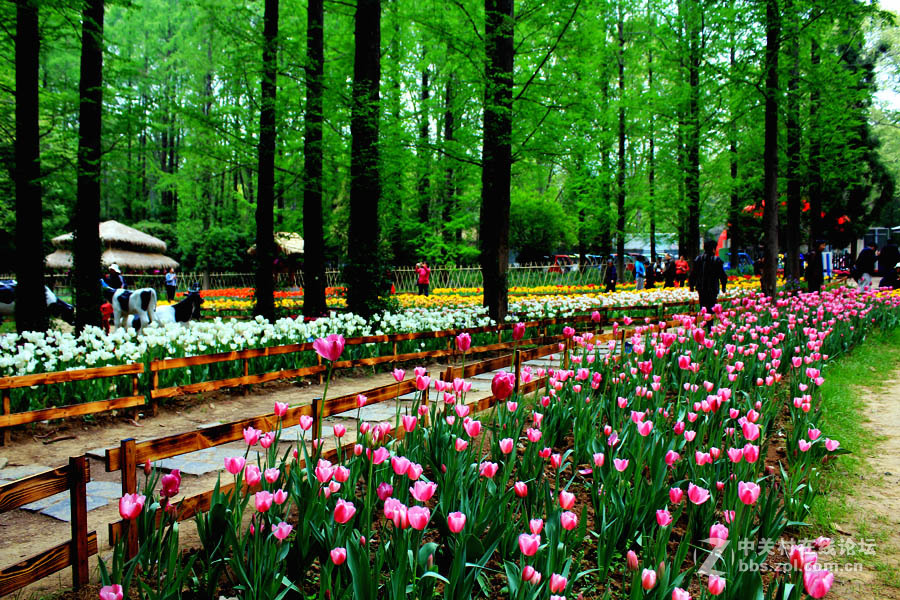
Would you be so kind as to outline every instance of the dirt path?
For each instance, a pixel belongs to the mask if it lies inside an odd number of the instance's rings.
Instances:
[[[834,587],[827,597],[840,600],[881,599],[900,600],[900,371],[893,373],[893,378],[874,390],[862,387],[859,394],[866,406],[870,421],[864,425],[873,434],[873,441],[865,455],[865,464],[851,487],[851,496],[847,499],[850,509],[845,522],[835,524],[839,533],[834,538],[833,555],[824,557],[825,561],[839,565],[844,564],[844,571],[836,574]]]

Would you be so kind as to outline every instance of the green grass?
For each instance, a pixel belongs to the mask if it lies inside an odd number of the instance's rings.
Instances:
[[[820,482],[824,495],[818,497],[813,504],[809,520],[815,529],[833,532],[835,523],[845,521],[852,511],[854,489],[862,474],[869,471],[864,456],[881,439],[864,425],[868,421],[864,399],[867,394],[884,388],[885,382],[900,366],[900,329],[886,332],[882,331],[875,332],[849,354],[840,358],[828,367],[824,374],[826,381],[822,388],[822,420],[820,427],[827,437],[840,441],[842,448],[849,450],[852,454],[841,456],[831,469],[826,469]]]

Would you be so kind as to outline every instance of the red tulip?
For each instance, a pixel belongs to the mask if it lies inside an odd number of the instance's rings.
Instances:
[[[356,511],[356,509],[352,502],[349,502],[342,499],[338,499],[337,504],[334,510],[334,520],[343,525],[352,519]]]
[[[525,332],[526,328],[524,323],[516,323],[513,327],[512,334],[513,340],[516,341],[523,339]]]
[[[523,498],[528,495],[528,491],[527,484],[518,480],[514,485],[514,489],[515,493],[518,497]]]
[[[466,333],[462,333],[456,336],[456,344],[459,351],[464,353],[468,351],[471,346],[472,341],[470,334]]]
[[[180,471],[176,469],[169,474],[165,475],[161,478],[161,487],[160,496],[167,498],[171,498],[178,494],[180,488],[181,478]]]
[[[493,379],[491,385],[492,394],[500,401],[505,400],[513,392],[515,384],[515,376],[514,374],[501,371],[496,374]]]

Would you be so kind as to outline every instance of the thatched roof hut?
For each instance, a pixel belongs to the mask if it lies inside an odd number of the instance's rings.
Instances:
[[[283,256],[298,256],[304,254],[304,240],[299,234],[291,232],[278,232],[274,234],[276,250]],[[255,255],[256,251],[256,243],[247,250],[250,255]]]
[[[115,263],[123,269],[141,271],[158,269],[162,270],[178,266],[178,262],[163,254],[166,250],[166,243],[157,238],[113,220],[100,223],[99,228],[100,241],[102,250],[101,263],[105,267]],[[73,267],[73,257],[71,248],[74,238],[72,232],[52,238],[52,243],[57,249],[45,259],[47,267],[53,269],[69,269]]]

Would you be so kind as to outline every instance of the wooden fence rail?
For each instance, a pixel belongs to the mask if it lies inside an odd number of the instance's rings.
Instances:
[[[87,530],[86,484],[90,481],[89,465],[84,455],[70,458],[67,466],[56,468],[0,486],[0,513],[15,509],[24,505],[65,491],[69,491],[71,506],[71,539],[54,547],[38,553],[16,564],[0,569],[0,597],[10,593],[72,565],[73,586],[77,590],[89,582],[88,558],[98,552],[97,532]]]
[[[141,363],[0,378],[3,411],[0,415],[0,444],[8,444],[10,439],[9,428],[39,421],[57,419],[141,406],[149,402],[151,413],[156,414],[159,399],[226,388],[243,387],[277,380],[317,375],[321,378],[328,367],[318,358],[317,365],[253,374],[249,374],[249,360],[259,358],[313,351],[312,343],[300,343],[188,357],[153,360],[146,369]],[[650,306],[608,306],[595,309],[602,315],[600,323],[593,323],[590,314],[542,319],[526,322],[526,328],[539,328],[540,337],[519,342],[503,341],[504,333],[512,330],[514,323],[504,323],[492,326],[349,338],[345,341],[348,346],[378,343],[393,343],[393,354],[335,362],[333,368],[340,369],[459,356],[452,339],[460,333],[479,334],[497,332],[497,343],[471,347],[468,355],[512,349],[525,344],[546,344],[553,340],[561,340],[562,336],[547,336],[547,328],[554,325],[571,325],[576,327],[591,324],[599,333],[610,320],[609,314],[615,312],[651,312],[653,317],[662,318],[667,309],[693,306],[697,301],[664,303]],[[11,413],[10,389],[130,375],[132,379],[132,395],[113,399],[21,412]],[[159,388],[159,374],[165,370],[236,361],[243,361],[243,376]],[[397,342],[446,338],[446,348],[420,352],[398,353]],[[139,378],[142,374],[149,378],[149,399],[140,393]]]

